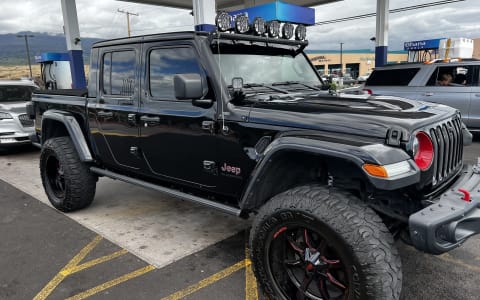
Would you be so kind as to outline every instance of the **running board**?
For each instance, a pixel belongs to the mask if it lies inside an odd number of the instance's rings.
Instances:
[[[168,195],[192,202],[196,203],[222,211],[229,214],[234,215],[238,217],[241,215],[241,210],[237,208],[219,203],[206,199],[168,188],[157,185],[141,180],[133,178],[95,167],[91,167],[90,170],[94,173],[108,177],[116,180],[120,180],[129,183],[140,186],[158,191]]]

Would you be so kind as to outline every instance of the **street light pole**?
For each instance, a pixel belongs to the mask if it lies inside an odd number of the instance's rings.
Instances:
[[[343,44],[345,43],[341,42],[340,43],[340,77],[343,77]]]
[[[22,36],[25,40],[25,42],[27,54],[28,63],[29,67],[30,79],[32,79],[33,78],[32,71],[30,55],[28,40],[28,38],[33,38],[34,36],[35,35],[30,35],[24,34],[22,35],[17,35],[18,38],[22,38]]]

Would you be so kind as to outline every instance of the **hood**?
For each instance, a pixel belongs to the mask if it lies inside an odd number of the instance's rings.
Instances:
[[[26,106],[27,102],[23,101],[19,101],[21,102],[0,102],[0,111],[5,112],[10,112],[19,114],[24,113],[26,113]]]
[[[291,128],[318,130],[322,131],[380,138],[385,138],[389,129],[393,127],[401,127],[409,132],[422,128],[457,114],[457,110],[444,105],[416,101],[398,97],[380,96],[375,96],[356,98],[349,98],[320,95],[313,95],[290,100],[275,100],[256,102],[252,105],[248,122],[273,125]]]

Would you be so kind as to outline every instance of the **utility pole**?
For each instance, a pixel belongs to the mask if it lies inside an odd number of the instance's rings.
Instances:
[[[340,77],[343,77],[343,44],[345,43],[341,42],[340,43]]]
[[[28,40],[28,38],[30,38],[34,37],[34,35],[30,35],[24,34],[22,35],[17,35],[18,38],[22,38],[22,36],[25,40],[26,49],[27,53],[28,65],[29,65],[30,79],[32,79],[33,78],[32,71],[30,55]]]
[[[139,16],[139,14],[137,13],[132,13],[128,11],[123,11],[125,10],[118,9],[117,11],[121,13],[122,13],[126,14],[127,18],[128,33],[128,37],[132,36],[131,35],[130,20],[130,15]]]

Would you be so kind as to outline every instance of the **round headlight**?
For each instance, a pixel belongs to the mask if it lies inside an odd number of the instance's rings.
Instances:
[[[275,21],[270,21],[267,25],[268,35],[271,37],[278,37],[280,33],[280,24],[279,22],[274,20]]]
[[[294,25],[290,23],[285,23],[282,28],[282,38],[287,39],[289,39],[293,37],[294,31]]]
[[[224,12],[220,12],[216,17],[215,22],[218,29],[219,30],[223,32],[231,29],[231,17],[228,13]]]
[[[428,135],[424,132],[419,132],[416,136],[413,143],[413,148],[414,160],[418,167],[423,171],[429,169],[433,162],[434,154],[434,149],[432,141]]]
[[[295,39],[298,40],[302,40],[302,41],[306,39],[306,28],[305,26],[300,24],[300,25],[297,26],[295,30]]]
[[[256,17],[254,20],[252,25],[254,34],[256,35],[260,35],[261,36],[265,34],[266,30],[266,22],[263,18],[259,17]]]
[[[249,20],[247,16],[243,15],[240,15],[236,17],[235,22],[235,29],[237,33],[244,33],[248,32],[250,28],[249,24]]]

